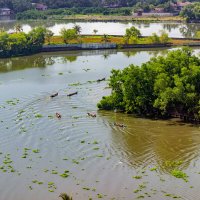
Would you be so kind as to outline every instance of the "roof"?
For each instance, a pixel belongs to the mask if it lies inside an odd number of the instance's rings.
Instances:
[[[0,8],[1,11],[11,11],[11,9],[7,8]]]
[[[44,4],[36,3],[35,6],[36,4],[36,8],[46,8],[48,7]]]
[[[177,2],[177,5],[181,7],[188,6],[186,5],[191,5],[193,3],[189,2]]]

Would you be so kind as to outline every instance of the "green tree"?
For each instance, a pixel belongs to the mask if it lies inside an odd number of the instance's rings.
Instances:
[[[167,33],[166,32],[162,30],[160,36],[160,42],[166,44],[164,43],[168,43],[170,40],[170,39]]]
[[[138,29],[133,26],[131,28],[127,28],[126,31],[125,36],[124,34],[124,39],[125,43],[130,43],[132,40],[132,43],[136,43],[138,39],[141,35],[141,33]]]
[[[16,25],[15,23],[14,29],[16,33],[18,32],[22,32],[23,30],[22,25],[18,23]]]
[[[185,7],[184,7],[180,14],[185,17],[186,17],[188,21],[194,21],[192,20],[196,21],[200,21],[200,3],[198,3],[200,2],[189,5]]]
[[[160,56],[156,58],[152,58],[149,62],[142,64],[142,67],[131,65],[123,70],[113,70],[110,79],[109,85],[112,89],[111,95],[102,99],[98,105],[99,109],[113,109],[117,108],[129,113],[135,113],[141,115],[164,117],[170,117],[175,113],[181,116],[185,116],[194,120],[200,120],[200,85],[199,81],[200,77],[200,59],[194,55],[192,55],[192,50],[185,48],[169,52],[166,57]]]
[[[151,37],[150,35],[148,38],[148,40],[151,42],[149,43],[158,44],[162,41],[160,41],[160,37],[155,33],[153,33]]]
[[[110,39],[108,35],[106,34],[103,35],[101,40],[106,43],[111,41],[110,40]]]
[[[94,29],[93,32],[95,35],[97,34],[98,30],[96,29]]]
[[[77,31],[75,32],[79,35],[81,32],[81,28],[82,30],[81,26],[80,26],[76,24],[75,24],[73,28],[73,29]]]
[[[68,29],[62,28],[60,32],[61,35],[63,39],[64,43],[68,44],[67,43],[71,40],[76,39],[78,39],[78,35],[76,30],[74,29]]]
[[[52,38],[54,34],[51,30],[47,29],[45,35],[45,39],[48,43],[49,44],[50,44],[51,38]]]

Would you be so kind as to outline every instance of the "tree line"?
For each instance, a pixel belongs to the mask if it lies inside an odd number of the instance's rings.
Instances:
[[[196,120],[200,121],[200,58],[192,54],[191,50],[187,48],[181,49],[169,52],[167,56],[160,56],[156,58],[152,58],[149,62],[145,63],[140,66],[131,65],[122,70],[112,70],[109,82],[112,92],[110,96],[103,97],[101,101],[98,104],[99,109],[112,110],[116,109],[121,110],[127,113],[132,113],[144,116],[157,117],[167,117],[176,116],[185,117],[185,119]]]
[[[16,12],[21,12],[32,9],[32,4],[30,3],[43,3],[47,5],[49,9],[66,8],[89,7],[97,8],[98,7],[112,6],[115,7],[115,6],[120,7],[137,7],[145,9],[143,10],[147,10],[149,9],[153,6],[163,5],[168,6],[170,2],[177,2],[177,0],[141,0],[91,0],[5,0],[0,0],[0,7],[8,7]],[[197,0],[190,0],[188,1],[194,2]]]
[[[21,26],[16,26],[15,28],[15,32],[11,34],[8,33],[3,30],[0,31],[0,56],[1,58],[8,57],[24,55],[27,55],[38,52],[40,51],[45,41],[45,38],[48,37],[48,32],[45,28],[41,27],[39,27],[35,28],[28,33],[27,34],[21,31]]]

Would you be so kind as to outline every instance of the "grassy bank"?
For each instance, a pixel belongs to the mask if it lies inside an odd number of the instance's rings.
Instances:
[[[97,35],[92,35],[86,36],[82,35],[84,36],[80,36],[78,40],[70,40],[69,42],[70,44],[85,43],[105,43],[104,38],[103,36]],[[180,46],[192,44],[199,44],[200,46],[200,38],[199,40],[193,39],[170,39],[169,43],[170,42],[172,46]],[[107,42],[119,44],[125,44],[124,39],[122,36],[107,36],[108,41]],[[63,40],[61,36],[55,36],[50,39],[50,44],[64,44]],[[148,37],[143,37],[145,38],[139,38],[137,42],[137,44],[152,44]],[[48,44],[47,40],[45,43],[46,44]]]
[[[48,18],[53,19],[57,19],[74,20],[91,21],[142,21],[165,22],[185,22],[186,20],[185,18],[178,16],[139,16],[123,16],[105,15],[67,15],[63,16],[52,16]]]

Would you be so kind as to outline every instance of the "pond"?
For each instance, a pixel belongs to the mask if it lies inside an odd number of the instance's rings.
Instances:
[[[18,23],[22,24],[23,31],[27,32],[31,30],[31,28],[41,25],[43,25],[53,31],[55,35],[59,35],[61,29],[64,28],[72,28],[75,24],[80,25],[82,29],[81,34],[94,34],[93,31],[94,29],[98,30],[97,34],[104,35],[102,34],[119,35],[124,35],[126,28],[131,28],[129,27],[134,26],[140,30],[143,36],[148,36],[153,34],[151,33],[155,33],[159,34],[161,30],[165,30],[169,35],[171,37],[194,37],[196,33],[196,32],[200,30],[200,24],[195,24],[175,23],[173,22],[169,23],[165,22],[161,23],[156,23],[150,22],[144,23],[138,22],[140,23],[134,22],[78,22],[62,21],[64,20],[56,21],[49,21],[45,20],[47,21],[28,21],[30,22],[22,21]],[[0,21],[0,27],[2,28],[4,27],[6,31],[14,32],[13,31],[13,29],[14,25],[18,22],[14,21]]]
[[[141,198],[158,200],[179,197],[183,199],[199,200],[200,196],[199,190],[200,186],[200,127],[196,125],[186,124],[175,119],[163,121],[138,118],[131,115],[97,110],[96,104],[102,97],[110,93],[107,82],[111,69],[122,69],[132,63],[139,65],[158,55],[164,55],[172,49],[143,49],[122,51],[118,50],[66,52],[52,53],[43,53],[30,56],[6,59],[0,59],[0,123],[1,127],[0,136],[0,194],[2,200],[45,200],[56,200],[62,191],[72,195],[74,200],[100,199],[123,199],[127,200]],[[188,174],[182,180],[171,175],[172,170]],[[126,124],[125,128],[115,127],[114,122]],[[97,113],[95,118],[87,116],[88,112]],[[66,95],[77,91],[78,94],[70,97]],[[51,99],[50,95],[58,92],[58,96]],[[106,77],[106,81],[99,82],[95,80]],[[61,119],[56,118],[56,113],[61,113]],[[195,53],[200,53],[200,49],[195,49]]]

